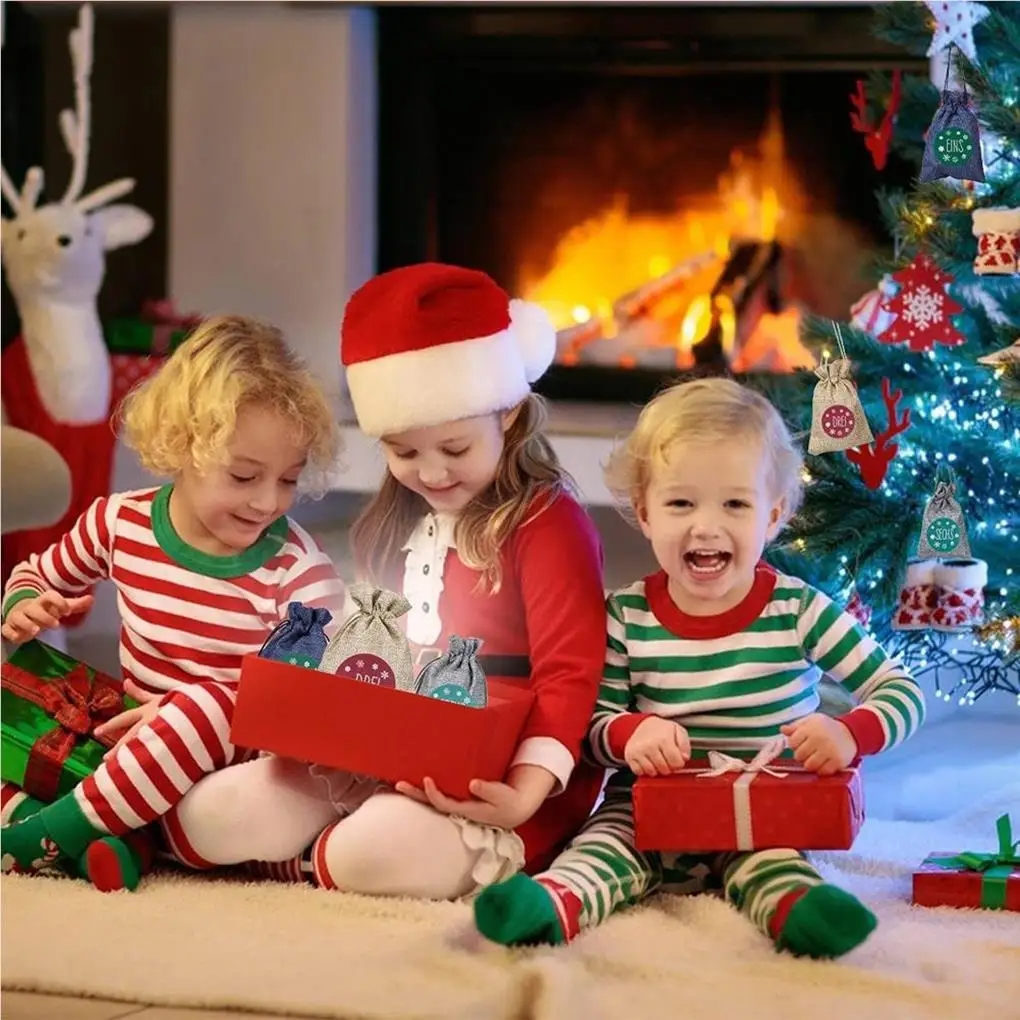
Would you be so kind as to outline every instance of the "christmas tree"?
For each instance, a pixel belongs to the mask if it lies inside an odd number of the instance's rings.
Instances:
[[[990,235],[986,243],[1014,251],[1011,274],[978,274],[979,240],[974,231],[986,208],[1013,210],[1004,220],[1020,217],[1020,4],[890,3],[876,9],[876,33],[914,55],[935,53],[951,62],[951,89],[966,91],[980,127],[984,183],[947,178],[915,184],[906,192],[882,191],[877,197],[890,230],[887,261],[874,267],[877,290],[860,302],[852,322],[810,321],[805,339],[821,360],[838,357],[842,339],[875,442],[853,450],[806,457],[806,505],[769,557],[777,566],[804,576],[842,604],[871,610],[869,628],[945,698],[970,703],[991,689],[1020,694],[1020,346],[1009,350],[1020,338],[1020,278],[1015,265],[1020,232]],[[892,628],[908,561],[917,555],[924,514],[939,481],[954,483],[972,556],[988,564],[983,624],[964,627],[965,637],[933,629],[903,631]],[[891,150],[921,165],[928,129],[939,108],[942,90],[925,77],[903,75]],[[810,432],[815,374],[748,380],[764,390],[792,425]],[[867,81],[866,94],[873,98],[872,123],[879,123],[894,91],[893,76],[876,73]]]

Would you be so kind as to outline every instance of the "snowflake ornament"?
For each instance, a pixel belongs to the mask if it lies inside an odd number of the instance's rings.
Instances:
[[[943,0],[926,0],[926,5],[934,17],[935,23],[932,39],[927,55],[932,57],[954,44],[973,62],[977,63],[977,58],[973,34],[974,27],[988,16],[989,11],[984,5],[974,2],[943,2]]]
[[[966,337],[953,326],[950,318],[964,309],[948,295],[946,288],[954,281],[954,277],[943,270],[927,254],[920,254],[905,268],[891,276],[900,286],[899,292],[882,304],[883,309],[897,317],[881,337],[883,343],[894,344],[907,343],[909,350],[917,352],[930,350],[937,344],[956,346],[965,343]]]

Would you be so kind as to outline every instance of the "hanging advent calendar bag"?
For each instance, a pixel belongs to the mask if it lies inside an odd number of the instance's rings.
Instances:
[[[398,623],[398,618],[410,610],[410,604],[404,596],[361,581],[349,587],[349,594],[358,609],[345,623],[329,644],[319,665],[320,671],[399,690],[413,691],[415,687],[411,653],[408,642]]]
[[[812,424],[808,452],[813,455],[841,451],[873,442],[873,436],[851,376],[851,364],[846,354],[838,322],[834,327],[841,357],[833,361],[825,361],[814,369],[819,381],[815,387],[812,404]]]
[[[948,177],[977,182],[985,182],[981,151],[980,129],[976,115],[970,108],[969,96],[966,90],[949,90],[949,82],[953,51],[951,46],[947,58],[946,77],[940,103],[927,133],[919,182],[928,182]]]
[[[928,502],[923,516],[917,554],[919,560],[951,556],[958,557],[970,557],[970,550],[966,526],[960,505],[955,498],[955,479],[951,476],[949,481],[941,480],[937,481],[935,493]]]

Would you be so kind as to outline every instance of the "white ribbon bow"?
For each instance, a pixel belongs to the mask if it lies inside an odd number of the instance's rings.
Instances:
[[[707,754],[711,770],[698,773],[697,778],[713,778],[734,771],[749,773],[765,773],[777,778],[786,778],[788,772],[768,767],[770,763],[789,747],[786,737],[781,735],[767,742],[749,762],[718,751],[711,751]]]
[[[777,736],[766,743],[750,762],[716,751],[710,751],[708,757],[712,769],[697,773],[697,778],[712,778],[734,771],[739,773],[732,786],[735,840],[737,849],[748,850],[755,848],[750,797],[750,786],[759,774],[765,773],[776,778],[785,779],[789,773],[768,767],[788,746],[785,736]]]

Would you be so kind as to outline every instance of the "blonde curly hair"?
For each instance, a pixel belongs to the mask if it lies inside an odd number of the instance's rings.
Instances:
[[[129,393],[118,410],[127,444],[136,451],[144,467],[157,476],[174,477],[190,463],[203,473],[225,461],[240,410],[252,406],[278,412],[293,428],[295,442],[308,450],[308,464],[302,479],[304,489],[316,495],[324,491],[340,452],[340,437],[335,418],[318,384],[277,328],[246,316],[222,316],[207,319],[178,347],[163,367]]]
[[[803,458],[779,412],[763,395],[730,379],[710,378],[681,383],[661,392],[644,408],[634,429],[613,452],[605,469],[605,481],[624,515],[632,519],[643,500],[653,474],[668,462],[670,451],[679,443],[729,440],[739,438],[759,441],[768,463],[768,482],[771,497],[782,501],[782,523],[786,523],[800,507],[803,494]]]

